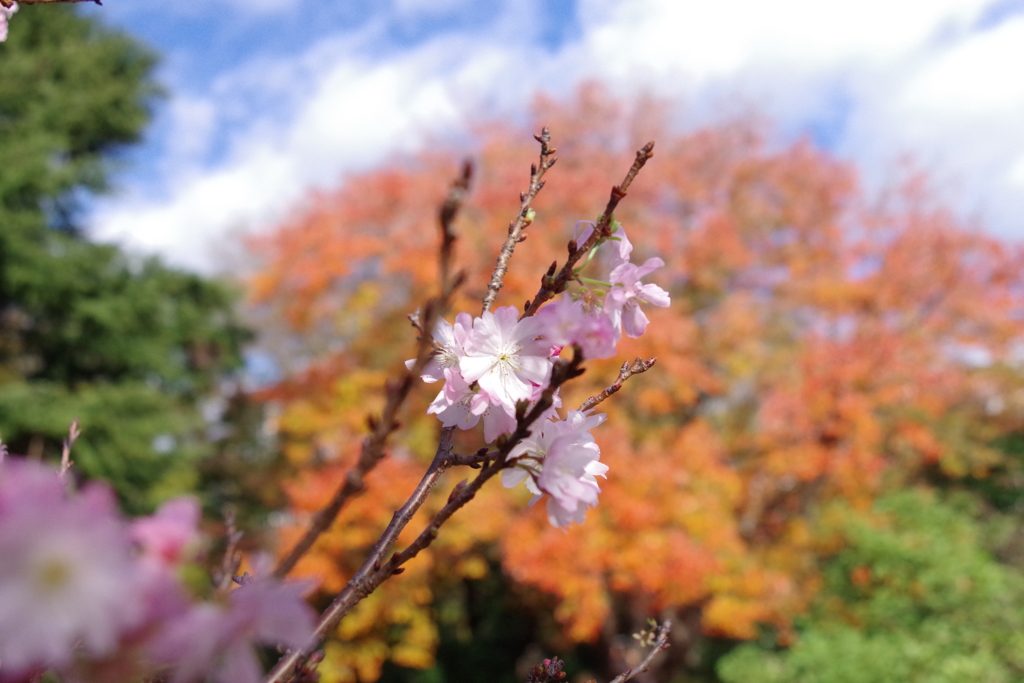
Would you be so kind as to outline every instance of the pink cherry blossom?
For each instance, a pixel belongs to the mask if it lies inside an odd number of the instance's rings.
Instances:
[[[540,332],[538,321],[532,317],[519,321],[517,308],[508,305],[493,312],[488,311],[474,321],[473,330],[466,345],[466,355],[460,359],[459,366],[463,378],[469,383],[477,382],[493,403],[498,403],[514,413],[515,404],[520,401],[528,401],[535,398],[536,388],[546,386],[551,374],[550,344],[538,339]]]
[[[199,503],[193,498],[183,497],[168,501],[161,506],[154,515],[134,520],[130,526],[130,536],[141,551],[141,557],[148,561],[167,566],[177,565],[186,560],[188,551],[197,549],[199,542],[197,527],[200,517]]]
[[[611,272],[612,288],[606,296],[604,310],[609,315],[616,330],[620,330],[630,337],[640,337],[645,331],[649,321],[639,306],[640,302],[662,307],[670,306],[670,299],[668,293],[657,285],[640,283],[640,278],[663,266],[664,262],[658,256],[649,259],[641,266],[626,262],[619,265]]]
[[[141,623],[145,609],[145,586],[135,564],[128,532],[117,513],[113,497],[107,487],[92,485],[69,497],[54,470],[37,463],[8,460],[0,467],[0,606],[0,657],[6,674],[34,667],[63,667],[71,662],[73,650],[98,658],[113,653],[123,635]]]
[[[600,491],[595,476],[604,476],[608,467],[599,461],[600,450],[588,431],[605,420],[605,415],[591,415],[571,410],[565,420],[548,422],[520,443],[509,455],[510,460],[516,459],[516,467],[502,471],[502,482],[508,488],[525,481],[529,490],[534,493],[531,505],[545,493],[551,496],[547,504],[549,520],[554,526],[564,527],[574,522],[582,522],[585,510],[597,504],[597,495]]]
[[[485,393],[478,388],[473,389],[470,384],[462,377],[457,368],[445,368],[443,374],[445,385],[428,408],[427,413],[437,415],[445,427],[456,426],[464,430],[472,428],[478,424],[480,417],[489,407],[489,402]]]
[[[560,299],[543,307],[536,316],[541,323],[544,339],[558,348],[573,344],[578,345],[586,359],[608,358],[615,355],[617,338],[614,326],[610,318],[598,310],[587,312],[582,301],[575,301],[566,294]]]
[[[421,378],[424,382],[432,383],[444,378],[443,371],[447,368],[458,367],[460,359],[465,355],[465,345],[473,326],[473,318],[467,313],[463,312],[458,314],[454,326],[443,319],[439,320],[432,334],[439,352],[425,365]],[[416,359],[406,360],[406,367],[411,369]]]
[[[633,247],[626,234],[625,229],[620,226],[614,233],[609,245],[613,247],[609,263],[611,270],[625,263],[629,262]]]
[[[583,245],[587,240],[592,235],[596,225],[594,221],[586,220],[581,220],[576,223],[574,227],[573,239],[577,244],[579,246]]]
[[[483,413],[482,418],[484,422],[484,441],[487,443],[492,443],[500,436],[514,432],[516,425],[516,420],[514,410],[510,412],[505,404],[496,404],[492,403],[487,406]]]
[[[632,246],[626,235],[624,228],[620,225],[613,230],[610,241],[614,246],[614,251],[611,258],[612,262],[612,268],[622,263],[628,262],[632,250]],[[576,222],[573,239],[579,245],[583,245],[593,233],[596,226],[595,221],[584,220]]]
[[[456,426],[460,429],[465,430],[475,427],[482,418],[484,425],[484,438],[487,443],[493,442],[501,435],[511,433],[516,427],[515,410],[506,408],[504,404],[490,399],[486,392],[479,388],[472,388],[458,372],[452,369],[445,369],[446,385],[427,409],[428,414],[436,414],[444,426],[449,427]],[[557,390],[553,397],[552,407],[537,419],[547,420],[562,403]],[[537,399],[543,391],[543,387],[537,387],[531,403]]]
[[[313,634],[314,613],[302,598],[302,593],[310,587],[303,583],[291,582],[285,583],[262,578],[243,585],[231,593],[226,606],[209,603],[197,604],[179,618],[170,622],[153,640],[151,653],[156,661],[170,665],[172,669],[171,680],[175,683],[184,683],[211,678],[219,683],[258,683],[263,672],[254,649],[259,644],[298,647]]]
[[[565,421],[555,423],[557,436],[551,443],[537,482],[540,489],[547,493],[567,511],[575,511],[580,501],[592,506],[597,504],[597,494],[600,490],[594,476],[603,476],[607,470],[607,466],[599,462],[600,450],[588,430],[604,421],[605,415],[587,417],[578,411],[571,411]]]
[[[592,506],[582,501],[578,501],[575,508],[571,511],[568,511],[553,498],[549,498],[546,505],[546,510],[549,522],[552,526],[565,529],[573,524],[583,524],[585,521],[585,513]]]

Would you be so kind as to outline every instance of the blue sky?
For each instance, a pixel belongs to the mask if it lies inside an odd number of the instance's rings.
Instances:
[[[236,235],[270,227],[311,188],[333,186],[344,174],[378,164],[394,153],[414,151],[427,136],[449,136],[465,117],[478,113],[517,115],[536,89],[569,93],[580,80],[598,78],[622,94],[643,90],[686,101],[697,119],[710,119],[723,101],[757,102],[786,138],[804,134],[859,165],[870,183],[889,176],[896,160],[909,152],[937,174],[949,191],[949,200],[963,215],[980,217],[988,229],[1005,236],[1024,237],[1024,103],[1024,0],[866,0],[856,3],[809,0],[699,0],[395,0],[371,3],[342,0],[204,0],[154,3],[150,0],[110,0],[82,9],[140,37],[164,55],[159,77],[169,90],[143,147],[130,153],[131,168],[120,177],[122,192],[95,204],[90,220],[93,236],[164,255],[175,263],[207,271],[230,267]]]
[[[263,0],[203,0],[195,4],[181,3],[150,4],[140,0],[109,0],[104,6],[91,10],[108,24],[129,32],[157,50],[162,57],[160,77],[174,96],[214,94],[225,76],[244,66],[295,60],[312,46],[350,38],[365,58],[383,63],[429,41],[467,34],[484,33],[503,19],[502,2],[449,3],[439,2],[427,12],[425,2],[356,2],[349,0],[285,0],[273,3]],[[575,0],[542,0],[534,4],[534,20],[529,23],[529,40],[543,50],[556,51],[568,40],[579,35]],[[262,118],[288,118],[301,103],[302,90],[293,82],[282,99],[278,88],[264,92],[254,82],[232,112],[225,111],[219,128],[226,129],[244,122],[256,110]],[[144,148],[134,151],[136,162],[132,180],[159,183],[158,160],[172,146],[171,109],[163,102]],[[210,166],[222,163],[230,149],[230,132],[217,130],[199,161]]]

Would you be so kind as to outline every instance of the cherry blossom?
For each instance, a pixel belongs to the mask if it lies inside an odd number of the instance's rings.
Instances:
[[[670,306],[669,294],[658,285],[641,283],[639,279],[663,266],[663,260],[657,257],[651,257],[641,267],[629,262],[622,263],[612,270],[611,275],[613,286],[606,296],[604,310],[609,315],[616,330],[620,330],[630,337],[639,337],[645,332],[649,320],[639,306],[640,302],[662,307]]]
[[[220,683],[256,683],[261,679],[263,671],[254,649],[259,644],[298,647],[313,634],[314,614],[300,595],[310,587],[303,583],[261,579],[250,582],[231,592],[226,606],[209,603],[197,604],[179,618],[171,621],[153,641],[151,653],[155,660],[170,665],[172,669],[171,680],[175,683],[185,683],[210,677]]]
[[[432,383],[444,378],[443,370],[453,367],[457,368],[461,359],[465,354],[465,345],[473,326],[473,318],[467,313],[463,312],[458,314],[454,326],[443,319],[439,320],[432,334],[437,346],[437,353],[424,368],[421,378],[424,382]],[[416,359],[411,359],[406,362],[406,367],[411,369]]]
[[[584,358],[589,359],[607,358],[615,355],[617,338],[614,325],[609,317],[598,310],[587,312],[582,301],[573,299],[567,294],[560,299],[545,306],[536,315],[542,326],[544,339],[557,347],[561,347],[574,344],[579,346]]]
[[[472,429],[483,419],[485,441],[491,443],[501,435],[511,433],[516,427],[515,410],[506,408],[505,404],[490,399],[485,391],[477,387],[471,387],[459,373],[452,369],[445,369],[446,385],[427,409],[428,414],[436,414],[446,428],[455,426],[463,430]],[[552,398],[552,406],[537,419],[548,419],[562,403],[557,390]],[[544,387],[538,387],[530,401],[531,406],[543,391]]]
[[[130,536],[140,550],[142,559],[161,565],[168,566],[178,565],[186,560],[189,550],[196,549],[200,543],[197,527],[200,517],[199,502],[189,496],[168,501],[161,506],[154,515],[137,519],[130,526]]]
[[[547,509],[549,520],[553,526],[564,527],[574,522],[582,523],[585,510],[597,504],[600,490],[596,480],[596,476],[604,476],[609,467],[599,462],[600,450],[589,431],[607,419],[604,414],[592,415],[570,410],[565,420],[547,422],[513,449],[509,455],[509,461],[516,460],[516,466],[502,472],[502,483],[510,488],[524,481],[534,497],[529,504],[533,504],[544,494],[549,494]]]
[[[551,374],[550,344],[538,339],[540,332],[539,323],[534,317],[518,321],[518,310],[512,305],[493,312],[488,311],[474,321],[473,330],[466,345],[466,355],[461,358],[459,365],[462,376],[468,383],[477,382],[492,401],[499,403],[513,411],[517,402],[535,399],[536,387],[546,386]]]
[[[94,484],[69,497],[53,469],[33,462],[7,460],[0,469],[0,606],[0,657],[6,674],[33,667],[63,667],[71,662],[73,649],[94,657],[113,653],[122,635],[140,623],[145,611],[145,586],[133,560],[132,548],[126,527],[117,515],[113,497],[108,488]]]
[[[437,415],[445,427],[456,426],[463,430],[472,428],[479,422],[480,416],[486,412],[490,405],[486,394],[478,388],[472,388],[469,382],[465,380],[456,368],[445,368],[443,375],[445,379],[445,385],[428,408],[427,413]]]
[[[609,244],[610,281],[580,279],[584,287],[542,307],[536,316],[519,321],[517,308],[509,306],[486,312],[471,322],[467,313],[460,313],[454,326],[442,320],[433,333],[439,351],[421,377],[428,383],[444,378],[445,384],[428,408],[446,427],[473,428],[483,419],[485,441],[490,442],[516,429],[516,404],[538,400],[550,380],[552,363],[565,346],[576,345],[585,359],[611,358],[623,333],[633,337],[643,334],[649,322],[639,304],[669,306],[669,294],[656,285],[641,283],[641,278],[665,264],[660,258],[650,258],[641,267],[630,262],[633,248],[623,227],[613,222],[611,236],[600,241]],[[506,488],[523,482],[534,495],[531,505],[546,494],[549,522],[560,527],[583,521],[586,510],[597,504],[600,488],[596,480],[609,469],[600,460],[600,450],[589,431],[606,418],[571,410],[565,420],[556,419],[559,401],[534,423],[533,433],[521,441],[508,455],[509,468],[500,475]],[[573,234],[577,245],[586,242],[596,229],[593,221],[579,221]]]

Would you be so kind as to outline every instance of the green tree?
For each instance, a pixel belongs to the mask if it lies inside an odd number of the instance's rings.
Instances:
[[[212,415],[203,416],[200,404],[216,394],[226,373],[240,364],[240,345],[247,335],[232,313],[234,295],[226,285],[163,266],[158,260],[133,258],[115,247],[88,242],[79,227],[82,199],[107,189],[121,149],[139,139],[160,90],[152,76],[156,56],[128,36],[110,30],[66,7],[22,7],[16,29],[0,47],[0,304],[0,436],[13,452],[55,458],[72,419],[80,418],[83,435],[73,452],[78,473],[112,481],[128,510],[145,511],[165,497],[193,488],[198,483],[197,462],[213,452],[207,433]]]
[[[798,630],[798,639],[790,649],[779,651],[766,644],[744,644],[719,661],[718,672],[726,683],[947,683],[974,681],[997,683],[1021,680],[1024,675],[1024,577],[1012,568],[997,562],[986,548],[988,522],[976,521],[974,497],[956,494],[946,503],[920,488],[882,498],[869,518],[847,510],[838,530],[845,539],[845,547],[829,563],[824,575],[824,587]]]

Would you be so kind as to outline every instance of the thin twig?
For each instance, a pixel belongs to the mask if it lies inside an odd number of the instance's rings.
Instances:
[[[70,458],[71,448],[81,434],[79,427],[79,422],[76,417],[70,425],[68,437],[63,441],[61,463],[58,473],[61,483],[67,486],[67,475],[74,463]]]
[[[658,358],[652,358],[644,360],[638,356],[632,363],[624,362],[620,369],[619,374],[615,382],[598,394],[590,397],[577,409],[582,412],[593,408],[620,390],[625,381],[634,375],[643,373],[653,367]]]
[[[452,224],[462,204],[472,176],[472,165],[466,161],[459,178],[453,182],[448,195],[439,212],[439,225],[442,237],[439,252],[439,265],[441,276],[440,294],[426,302],[418,312],[414,322],[420,331],[415,362],[396,379],[388,380],[385,385],[387,400],[381,416],[369,418],[371,433],[364,439],[359,460],[346,474],[344,480],[328,504],[314,516],[308,529],[289,554],[279,562],[273,573],[278,579],[286,576],[301,558],[313,545],[319,536],[329,529],[347,501],[363,489],[366,475],[385,457],[384,448],[388,438],[399,426],[396,416],[434,352],[434,345],[431,331],[447,309],[452,295],[464,279],[464,272],[451,276],[450,267],[455,239]]]
[[[527,237],[521,233],[532,221],[530,205],[544,185],[543,178],[547,171],[556,163],[557,159],[553,156],[557,150],[550,146],[550,130],[544,126],[540,134],[534,136],[541,146],[539,164],[531,165],[531,172],[529,190],[520,194],[521,204],[516,219],[510,223],[507,237],[500,251],[495,268],[487,288],[487,293],[484,298],[482,310],[486,312],[490,309],[502,285],[503,278],[507,271],[509,261],[517,244]]]
[[[399,426],[396,415],[413,387],[413,378],[419,376],[434,350],[428,334],[422,333],[419,339],[416,362],[396,380],[388,380],[385,384],[387,401],[381,417],[369,417],[371,434],[364,439],[359,460],[346,474],[344,479],[329,503],[314,516],[307,531],[288,555],[279,562],[273,573],[275,577],[282,578],[288,574],[298,561],[313,545],[319,536],[329,529],[347,501],[364,488],[366,475],[375,468],[385,455],[384,449],[387,439]],[[430,300],[424,308],[427,312],[423,317],[425,329],[431,329],[439,316],[436,311],[439,305],[447,306],[447,296],[442,303],[435,299]]]
[[[449,467],[448,459],[455,429],[446,427],[442,432],[437,452],[427,471],[407,501],[394,515],[390,523],[360,568],[320,618],[313,638],[303,648],[288,651],[277,663],[266,679],[264,683],[281,683],[292,680],[295,673],[302,670],[307,659],[348,611],[394,572],[385,575],[381,572],[383,559],[393,546],[398,536],[422,505],[444,471]]]
[[[582,374],[582,357],[578,354],[570,361],[556,360],[550,383],[530,411],[518,417],[516,429],[489,458],[476,478],[468,484],[460,482],[452,492],[446,505],[436,513],[429,524],[409,546],[384,561],[399,535],[413,518],[444,471],[454,464],[451,448],[454,427],[442,430],[442,439],[431,465],[411,496],[395,515],[384,533],[360,568],[321,616],[311,639],[302,647],[285,653],[263,683],[284,683],[303,667],[303,663],[354,606],[390,577],[404,571],[402,565],[431,544],[438,534],[438,529],[459,509],[471,501],[484,483],[510,464],[505,461],[511,450],[530,434],[530,427],[552,405],[555,392],[565,382]]]
[[[244,534],[236,528],[234,511],[229,508],[224,510],[226,533],[225,531],[226,545],[221,563],[221,567],[214,578],[217,592],[222,595],[226,595],[234,583],[233,579],[241,563],[241,554],[237,548]]]
[[[653,659],[658,653],[668,648],[669,644],[668,639],[671,626],[671,622],[667,620],[659,625],[655,634],[656,639],[650,651],[640,664],[627,670],[611,681],[611,683],[624,683],[638,674],[648,670]]]
[[[450,187],[449,192],[439,211],[439,223],[442,239],[439,258],[439,281],[443,284],[451,282],[451,266],[454,242],[458,238],[453,229],[453,223],[468,193],[474,170],[471,160],[466,159],[463,163],[460,177],[455,180]],[[426,333],[430,334],[433,329],[426,329]]]
[[[478,468],[485,464],[489,460],[495,457],[499,453],[488,451],[486,447],[472,455],[468,455],[452,454],[450,459],[452,466],[468,466],[472,468]]]
[[[583,245],[577,245],[574,241],[570,241],[568,260],[556,275],[557,263],[553,263],[543,278],[541,286],[537,294],[525,307],[521,319],[534,315],[544,303],[563,291],[574,278],[573,270],[577,262],[586,255],[599,240],[610,236],[613,214],[619,203],[627,194],[628,189],[638,173],[653,155],[654,142],[650,141],[638,151],[633,163],[621,184],[612,187],[608,202],[593,231]]]

